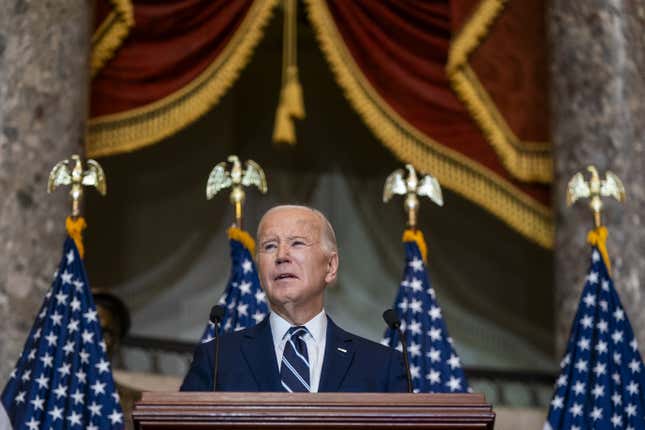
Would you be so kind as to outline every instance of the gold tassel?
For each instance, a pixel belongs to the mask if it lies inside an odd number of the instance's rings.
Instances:
[[[255,254],[255,242],[249,233],[234,226],[231,226],[227,231],[229,239],[233,239],[238,241],[242,243],[244,247],[246,247],[249,252],[253,255]]]
[[[66,222],[66,229],[69,236],[73,239],[78,250],[79,254],[82,260],[84,257],[84,247],[82,237],[82,232],[86,227],[87,225],[83,217],[71,218],[73,217],[67,217]]]
[[[412,229],[405,229],[402,240],[404,242],[416,242],[422,256],[424,263],[427,263],[427,246],[423,234],[420,230]]]
[[[303,119],[306,117],[303,99],[303,93],[301,85],[298,79],[298,71],[297,66],[293,65],[288,67],[287,72],[287,81],[283,91],[284,100],[283,101],[286,105],[290,115],[298,119]]]
[[[296,143],[295,130],[295,126],[286,106],[282,101],[279,104],[276,112],[275,127],[274,126],[273,141],[276,142],[287,143],[292,145]]]
[[[589,244],[598,248],[600,252],[608,271],[609,275],[611,275],[611,264],[608,253],[607,249],[606,242],[608,236],[608,232],[605,226],[601,226],[589,231],[588,235],[587,240]]]
[[[279,103],[277,108],[274,128],[273,141],[277,143],[287,143],[292,145],[296,143],[295,125],[293,119],[305,119],[305,111],[302,86],[299,81],[296,55],[297,39],[297,5],[296,0],[283,0],[284,16],[283,41],[282,84]]]

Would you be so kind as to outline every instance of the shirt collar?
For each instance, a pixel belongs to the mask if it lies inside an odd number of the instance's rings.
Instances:
[[[317,343],[321,342],[326,333],[327,323],[326,315],[324,309],[304,325],[307,329],[309,333]],[[292,325],[287,321],[275,312],[271,312],[269,317],[270,319],[270,324],[274,345],[278,345],[283,339],[289,329]]]

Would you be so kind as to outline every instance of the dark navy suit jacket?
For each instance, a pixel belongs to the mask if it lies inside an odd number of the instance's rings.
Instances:
[[[401,353],[393,349],[351,334],[341,329],[328,317],[325,351],[318,392],[407,392],[406,374]],[[220,341],[218,374],[216,391],[259,392],[270,392],[283,391],[268,317],[256,326],[240,331],[222,335]],[[213,391],[213,374],[214,342],[197,345],[193,361],[181,387],[181,391]]]

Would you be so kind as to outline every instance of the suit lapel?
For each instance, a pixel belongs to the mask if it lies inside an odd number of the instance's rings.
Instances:
[[[328,317],[325,353],[318,392],[333,392],[338,391],[346,375],[354,355],[352,340],[349,335],[333,323],[333,321]]]
[[[258,386],[258,391],[281,391],[278,369],[273,342],[271,330],[268,316],[259,324],[250,329],[245,334],[241,346],[242,353]]]

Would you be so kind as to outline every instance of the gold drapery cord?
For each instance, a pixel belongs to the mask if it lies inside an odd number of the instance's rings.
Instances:
[[[276,112],[273,141],[277,143],[287,143],[292,145],[296,143],[294,119],[304,119],[306,114],[303,101],[302,88],[298,78],[297,55],[297,0],[283,0],[284,15],[283,34],[282,82],[280,97]]]
[[[135,24],[133,6],[131,0],[110,0],[115,10],[111,11],[94,33],[91,41],[90,72],[92,79],[114,55]]]
[[[199,75],[188,84],[166,97],[144,106],[126,111],[89,119],[86,153],[88,157],[98,157],[118,154],[135,150],[154,144],[191,124],[213,107],[233,84],[250,59],[255,47],[264,34],[264,28],[268,22],[275,7],[279,0],[254,0],[246,16],[221,54]]]
[[[422,133],[395,112],[379,95],[355,63],[339,32],[324,0],[305,0],[308,7],[307,11],[319,43],[337,82],[344,92],[347,99],[375,136],[402,161],[411,164],[418,170],[432,172],[442,184],[495,215],[524,236],[544,247],[549,248],[553,246],[554,231],[552,214],[549,208],[526,195],[511,183],[494,172],[458,152],[435,141]]]
[[[454,91],[463,102],[486,138],[498,155],[505,168],[516,178],[523,181],[551,182],[553,178],[553,167],[551,145],[546,142],[532,142],[526,145],[516,136],[469,64],[468,59],[489,33],[490,28],[501,13],[509,0],[482,0],[451,43],[446,70]]]

